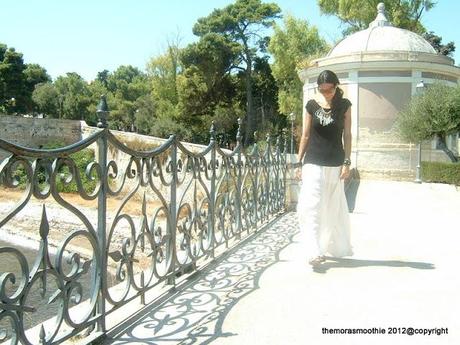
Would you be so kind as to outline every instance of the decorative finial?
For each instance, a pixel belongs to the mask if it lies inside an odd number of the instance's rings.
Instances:
[[[109,113],[109,109],[107,104],[106,97],[105,95],[101,95],[100,101],[97,107],[96,111],[98,120],[97,127],[100,128],[106,128],[107,126],[107,118]]]
[[[238,127],[236,137],[237,142],[241,142],[242,140],[242,132],[241,130],[242,122],[241,118],[238,118],[237,123],[238,123]]]
[[[215,123],[213,120],[211,125],[210,132],[210,137],[211,141],[215,141],[216,139],[216,130]]]
[[[382,26],[392,26],[391,24],[386,17],[385,10],[385,6],[383,2],[382,2],[377,5],[377,15],[374,21],[373,21],[369,24],[369,28],[372,28]]]
[[[284,153],[287,153],[288,143],[289,134],[288,136],[288,130],[289,129],[285,128],[283,130],[284,144],[283,142],[284,146]]]
[[[42,343],[43,345],[46,341],[46,334],[43,324],[41,324],[39,335],[41,345]]]

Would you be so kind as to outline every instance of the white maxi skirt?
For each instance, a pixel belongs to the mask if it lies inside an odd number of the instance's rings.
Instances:
[[[297,212],[300,230],[305,240],[307,255],[308,258],[314,258],[318,256],[328,254],[334,257],[352,256],[353,252],[350,240],[350,221],[344,187],[344,182],[340,179],[341,167],[334,167],[320,166],[312,164],[304,164],[302,168],[302,182],[298,199]]]

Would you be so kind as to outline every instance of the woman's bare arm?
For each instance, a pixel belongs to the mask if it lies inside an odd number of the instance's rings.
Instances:
[[[349,107],[345,113],[344,116],[344,122],[343,141],[344,145],[345,157],[346,159],[350,159],[352,144],[351,122],[351,107]]]
[[[300,141],[298,155],[297,153],[298,162],[302,162],[303,158],[305,154],[309,139],[310,135],[310,131],[311,127],[312,119],[311,115],[305,110],[305,112],[303,116],[302,133]]]
[[[350,159],[352,142],[351,123],[351,108],[350,106],[346,112],[345,111],[344,118],[344,124],[343,139],[345,156],[345,160],[346,160]],[[340,177],[341,179],[345,179],[349,178],[350,174],[350,165],[345,163],[342,167]]]

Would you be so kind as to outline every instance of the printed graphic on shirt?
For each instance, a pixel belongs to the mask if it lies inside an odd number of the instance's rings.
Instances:
[[[334,122],[333,118],[332,117],[332,112],[330,111],[326,112],[323,108],[320,107],[316,110],[315,115],[319,121],[322,126],[326,126]]]

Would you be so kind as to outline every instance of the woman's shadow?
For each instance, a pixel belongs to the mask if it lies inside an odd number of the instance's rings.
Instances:
[[[327,261],[314,267],[313,270],[318,273],[326,273],[331,268],[349,268],[377,266],[392,267],[407,267],[417,269],[435,269],[434,265],[430,263],[393,260],[364,260],[330,257],[326,257]],[[352,169],[350,176],[345,182],[345,193],[348,206],[349,212],[353,213],[356,204],[356,200],[360,183],[360,176],[357,169]]]
[[[435,269],[434,265],[430,263],[420,262],[416,262],[393,260],[362,260],[356,259],[338,258],[326,256],[326,261],[323,263],[313,267],[313,271],[320,273],[325,273],[331,268],[350,268],[379,266],[388,267],[405,267],[417,269]]]

